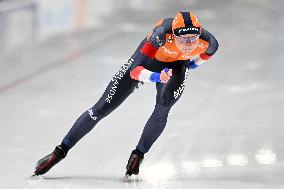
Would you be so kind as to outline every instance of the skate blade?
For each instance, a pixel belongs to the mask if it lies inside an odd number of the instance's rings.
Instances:
[[[30,178],[39,177],[42,175],[37,174],[34,172],[30,177]]]
[[[141,177],[134,175],[130,176],[132,175],[126,173],[122,179],[123,182],[141,182],[142,181]]]
[[[130,175],[126,173],[122,179],[123,182],[131,182],[131,175]]]
[[[39,176],[38,175],[37,176],[34,172],[30,177],[31,178]]]

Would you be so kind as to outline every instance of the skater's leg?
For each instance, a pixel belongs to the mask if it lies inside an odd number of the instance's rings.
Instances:
[[[156,104],[153,112],[146,124],[136,149],[143,153],[147,153],[155,141],[156,141],[163,131],[166,125],[169,112],[172,106],[177,102],[181,95],[185,86],[184,85],[187,78],[188,72],[186,65],[178,65],[173,68],[173,75],[167,84],[157,83],[157,91]]]
[[[153,144],[161,134],[166,126],[168,114],[170,110],[170,107],[165,107],[158,104],[157,103],[152,114],[148,120],[145,126],[142,134],[138,144],[136,148],[141,152],[143,153],[147,153]]]
[[[126,168],[126,177],[130,176],[130,175],[139,173],[139,167],[144,158],[144,154],[147,153],[155,141],[156,141],[163,131],[166,125],[169,112],[172,106],[177,102],[181,95],[184,88],[184,82],[187,77],[188,71],[185,65],[178,65],[173,68],[173,75],[167,84],[157,83],[157,91],[156,104],[153,112],[146,124],[138,144],[135,150],[133,150],[128,161]]]
[[[128,95],[132,93],[134,89],[138,87],[138,82],[130,78],[130,67],[132,62],[130,58],[130,61],[126,62],[117,73],[113,78],[102,96],[98,102],[91,108],[85,112],[79,117],[63,140],[61,145],[57,146],[54,151],[50,154],[44,157],[37,162],[36,168],[34,174],[37,175],[41,175],[45,173],[61,160],[67,155],[69,149],[73,147],[81,138],[94,128],[94,127],[102,118],[106,116],[110,113],[116,108],[126,99]]]
[[[121,68],[115,75],[112,79],[104,93],[98,102],[94,106],[83,113],[76,121],[73,126],[68,133],[64,138],[61,144],[62,148],[67,152],[85,135],[92,130],[99,121],[110,113],[120,105],[134,90],[134,89],[139,87],[139,85],[144,83],[131,79],[130,75],[130,71],[135,64],[135,60],[139,57],[140,50],[143,46],[146,40],[143,40],[135,52],[132,56]]]
[[[120,70],[113,78],[102,96],[98,102],[94,106],[83,113],[76,121],[73,126],[68,133],[64,138],[61,145],[66,152],[70,149],[84,136],[93,129],[96,124],[103,118],[113,111],[115,109],[132,93],[134,89],[138,87],[138,82],[130,78],[130,67],[133,59],[131,59],[123,65]]]
[[[142,135],[138,144],[135,150],[133,150],[128,161],[126,168],[126,176],[131,176],[132,174],[136,174],[136,176],[139,172],[139,167],[142,162],[144,157],[144,153],[147,153],[150,148],[152,145],[160,135],[164,129],[167,121],[167,117],[170,109],[170,107],[161,106],[160,104],[156,104],[154,111],[148,120],[144,128]]]
[[[135,65],[134,62],[137,57],[139,53],[141,48],[145,42],[144,40],[133,55],[121,68],[115,75],[112,79],[104,93],[97,103],[91,108],[84,112],[76,121],[73,126],[68,133],[64,138],[61,145],[57,146],[54,151],[50,154],[44,157],[38,161],[36,166],[35,175],[40,175],[45,173],[51,168],[65,157],[70,149],[84,136],[93,129],[96,124],[103,118],[109,114],[115,109],[138,87],[141,82],[131,79],[130,74],[131,67]]]

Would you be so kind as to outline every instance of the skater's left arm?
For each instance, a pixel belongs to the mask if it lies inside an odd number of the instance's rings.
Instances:
[[[214,36],[209,32],[203,28],[201,28],[201,32],[200,39],[202,39],[208,42],[209,44],[209,45],[206,51],[193,59],[191,59],[189,63],[189,67],[190,69],[194,69],[208,60],[215,54],[218,49],[219,45],[218,42]]]

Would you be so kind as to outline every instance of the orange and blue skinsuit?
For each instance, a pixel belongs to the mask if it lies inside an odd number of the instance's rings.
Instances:
[[[172,26],[173,18],[167,18],[160,21],[149,35],[142,41],[137,49],[130,59],[124,63],[118,72],[114,76],[103,94],[97,103],[91,108],[86,111],[79,117],[63,140],[61,145],[68,151],[71,148],[101,120],[119,106],[139,85],[145,82],[155,82],[157,91],[156,100],[156,104],[153,112],[146,124],[136,149],[143,154],[149,151],[152,145],[160,135],[164,129],[167,121],[168,114],[171,108],[179,99],[185,87],[185,82],[189,73],[189,69],[193,69],[205,62],[218,50],[218,43],[214,36],[202,27],[198,47],[189,54],[183,54],[175,45],[175,35],[173,35]],[[160,82],[160,73],[164,68],[172,69],[172,76],[166,84]],[[143,100],[143,96],[139,100]],[[132,117],[129,119],[136,119]]]
[[[218,43],[214,36],[203,28],[201,28],[201,33],[198,46],[193,51],[188,54],[184,54],[176,47],[175,42],[175,36],[172,31],[172,17],[159,21],[154,29],[152,34],[148,35],[146,40],[142,42],[144,44],[139,49],[140,51],[135,58],[136,60],[132,67],[131,74],[131,78],[141,81],[146,82],[160,82],[158,76],[162,68],[168,67],[168,65],[172,66],[178,62],[188,63],[188,68],[195,68],[200,65],[206,61],[216,52],[218,47]]]

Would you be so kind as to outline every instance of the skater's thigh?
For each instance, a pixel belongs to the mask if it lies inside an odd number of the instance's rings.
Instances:
[[[132,63],[131,59],[124,64],[123,65],[118,72],[117,72],[109,83],[106,89],[98,102],[94,105],[92,109],[105,116],[108,114],[121,104],[138,86],[139,82],[130,78],[130,67]]]
[[[156,85],[157,93],[156,100],[156,104],[158,104],[165,107],[171,107],[178,101],[182,94],[185,86],[185,80],[187,79],[188,73],[188,68],[185,66],[177,66],[173,68],[172,76],[168,82],[169,83],[163,84],[165,83],[157,83]]]

